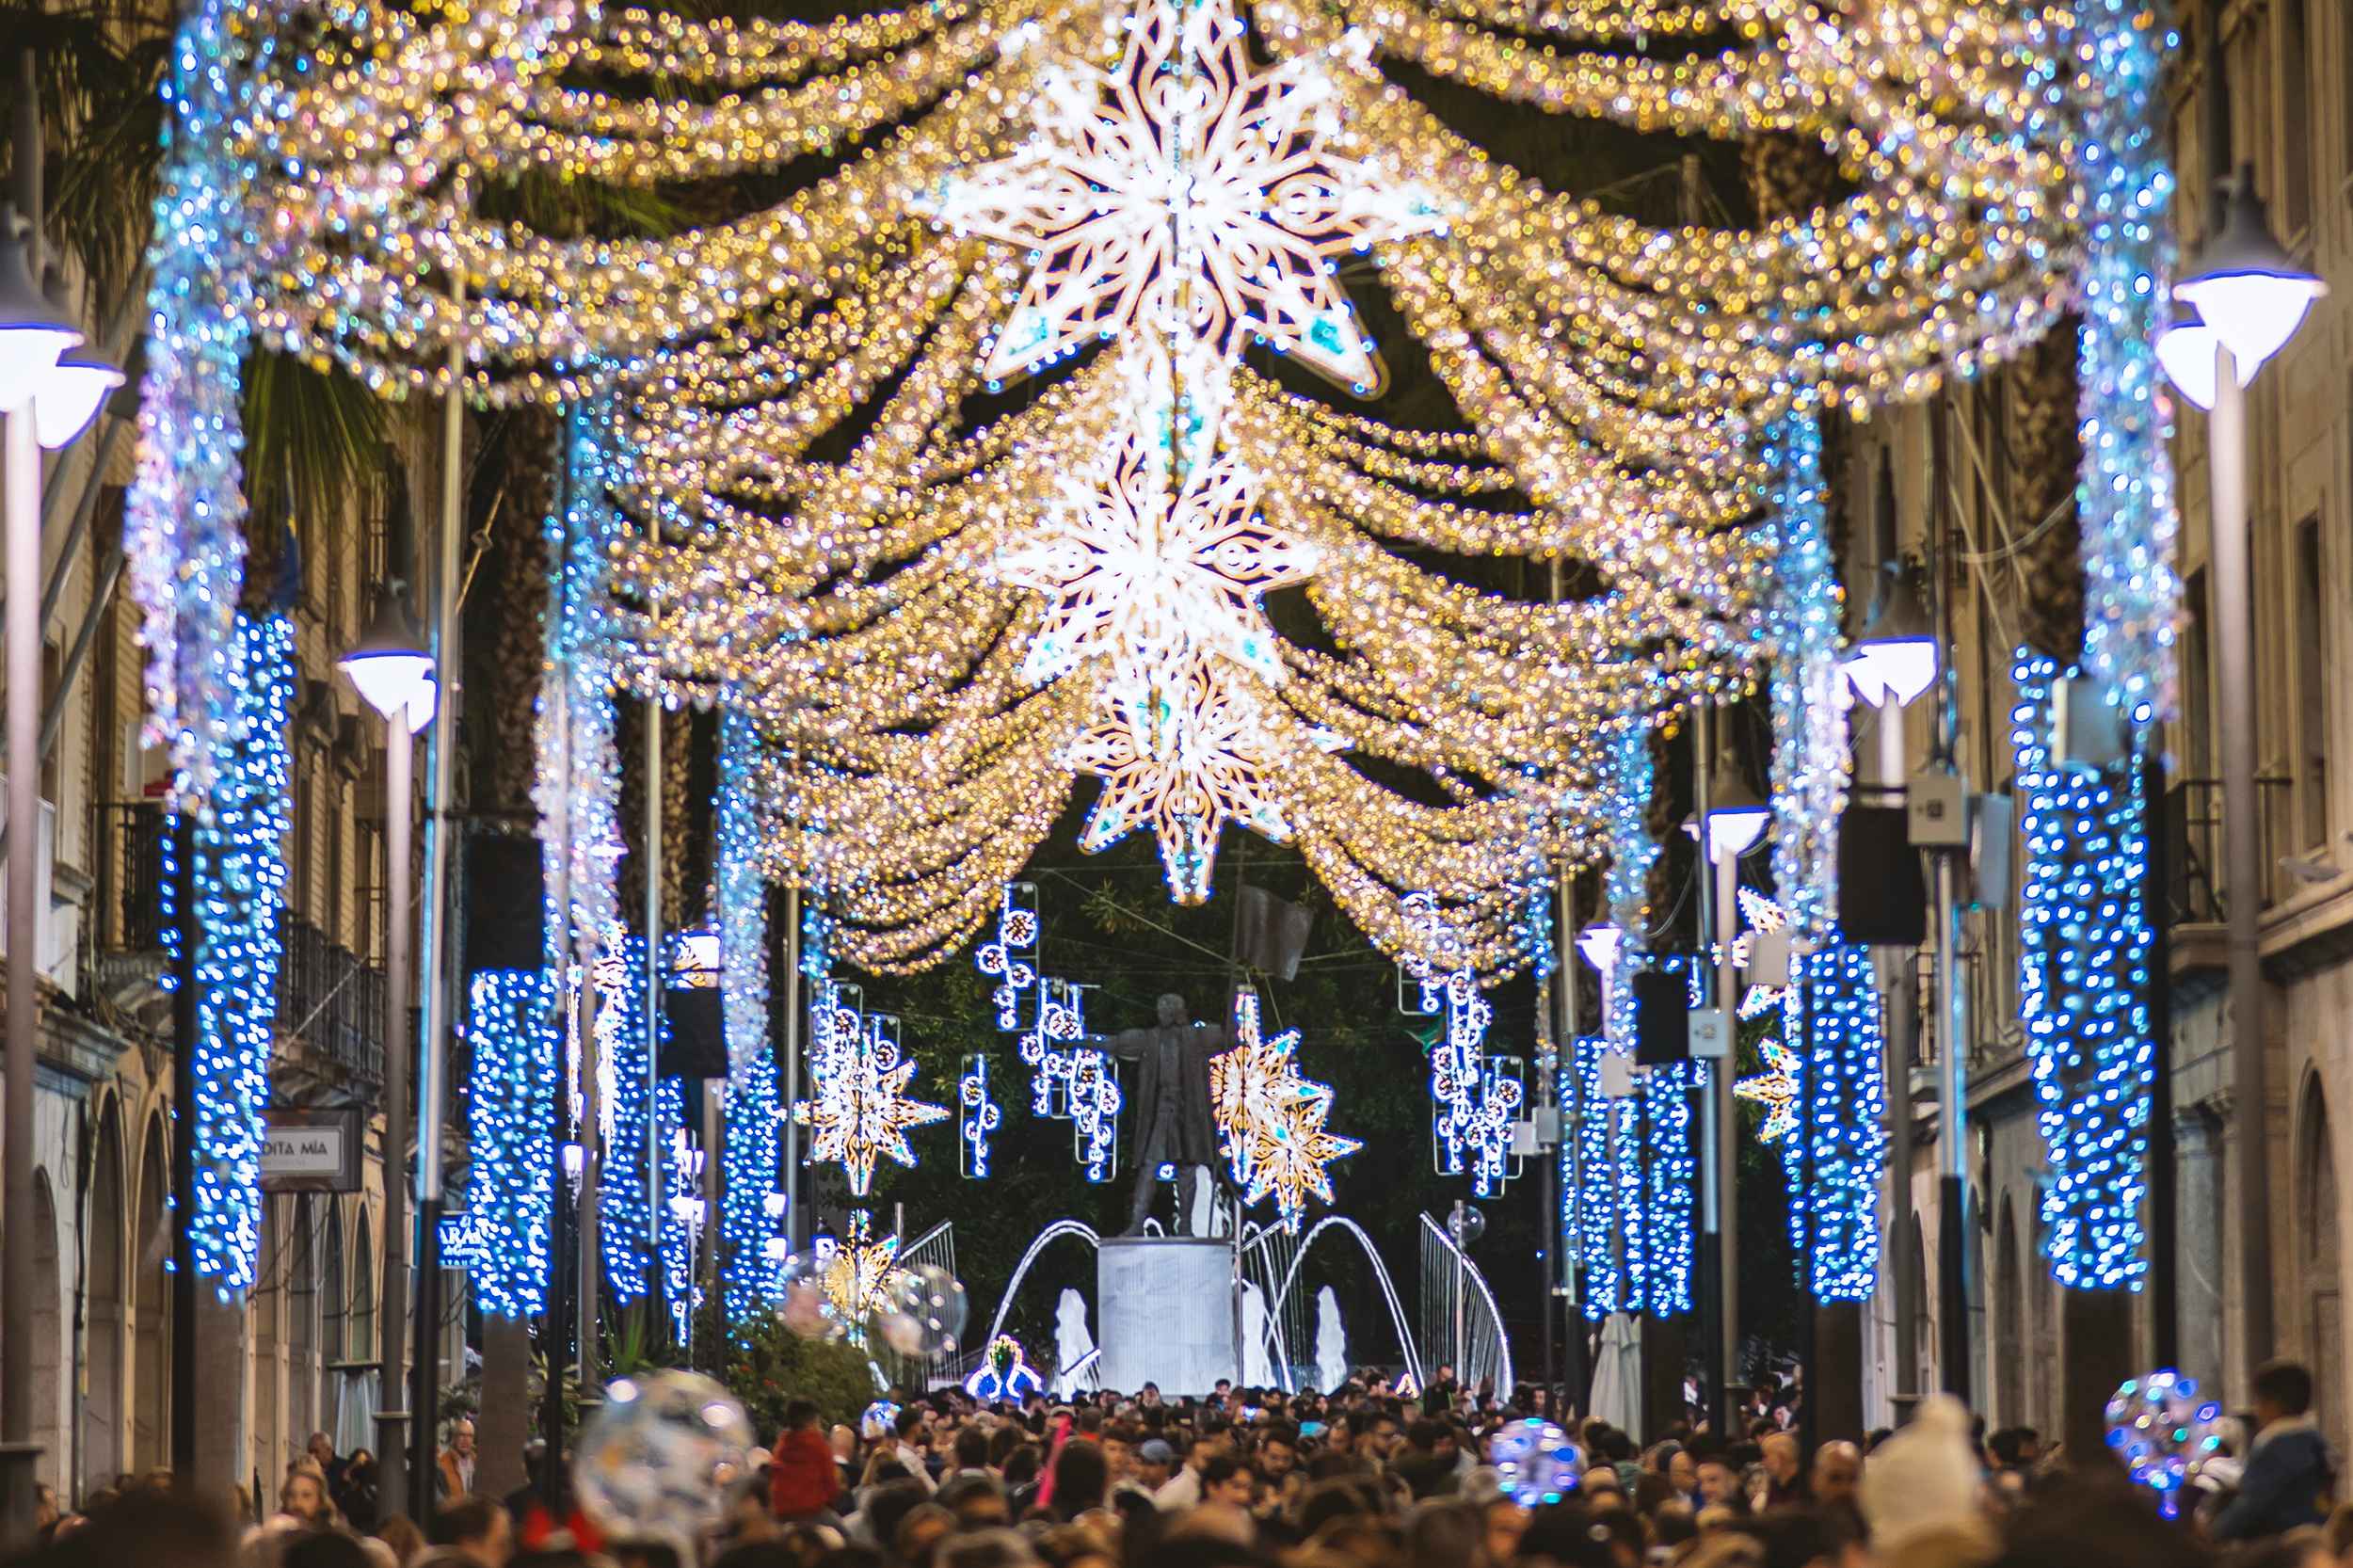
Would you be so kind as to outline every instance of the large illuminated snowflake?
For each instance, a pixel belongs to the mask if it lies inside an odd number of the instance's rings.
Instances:
[[[877,1238],[872,1234],[871,1211],[862,1208],[852,1211],[848,1238],[826,1248],[820,1242],[821,1284],[827,1302],[843,1323],[850,1325],[854,1339],[862,1344],[864,1325],[881,1311],[905,1275],[896,1263],[902,1239],[895,1233]]]
[[[1230,819],[1273,840],[1287,840],[1290,829],[1260,781],[1264,754],[1256,702],[1201,659],[1193,659],[1158,687],[1113,689],[1109,712],[1081,733],[1069,754],[1073,767],[1104,778],[1104,788],[1080,837],[1082,851],[1098,852],[1145,822],[1155,830],[1172,898],[1182,904],[1207,900],[1220,831]]]
[[[1223,656],[1273,683],[1283,675],[1277,640],[1262,616],[1260,599],[1268,589],[1303,581],[1314,573],[1313,548],[1268,527],[1257,511],[1253,484],[1230,453],[1194,470],[1180,489],[1171,490],[1164,454],[1144,433],[1130,428],[1100,471],[1064,478],[1057,500],[1036,529],[998,558],[997,573],[1007,582],[1045,592],[1054,602],[1027,651],[1021,674],[1036,683],[1054,680],[1091,659],[1107,659],[1126,685],[1166,684],[1165,667],[1197,652]]]
[[[1360,395],[1374,394],[1384,373],[1336,275],[1337,259],[1384,240],[1444,229],[1447,219],[1436,201],[1371,160],[1336,154],[1343,131],[1323,61],[1308,54],[1257,71],[1231,0],[1141,5],[1128,16],[1126,55],[1113,71],[1062,65],[1042,72],[1034,136],[1012,155],[949,183],[930,205],[954,230],[1010,241],[1029,253],[1030,271],[1017,302],[982,367],[993,382],[1030,373],[1140,325],[1156,343],[1206,342],[1228,363],[1254,334]]]
[[[1246,990],[1238,995],[1234,1048],[1210,1061],[1212,1110],[1235,1181],[1245,1188],[1244,1203],[1255,1204],[1272,1192],[1282,1220],[1291,1222],[1303,1212],[1307,1194],[1333,1201],[1327,1166],[1359,1149],[1362,1143],[1325,1130],[1333,1096],[1329,1087],[1299,1076],[1295,1056],[1299,1033],[1289,1030],[1269,1041],[1261,1032],[1257,994]]]
[[[794,1120],[814,1129],[808,1156],[812,1162],[839,1162],[844,1167],[853,1195],[863,1196],[870,1191],[876,1160],[885,1153],[903,1166],[913,1167],[916,1158],[905,1134],[912,1128],[945,1119],[949,1113],[945,1107],[910,1099],[905,1095],[916,1064],[904,1059],[883,1016],[870,1016],[854,1039],[842,1039],[839,1031],[811,1052],[814,1098],[794,1102]]]

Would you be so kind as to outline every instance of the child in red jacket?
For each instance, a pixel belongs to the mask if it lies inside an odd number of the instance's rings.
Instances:
[[[789,1522],[812,1518],[829,1512],[840,1490],[840,1477],[831,1449],[819,1426],[817,1409],[813,1401],[799,1398],[787,1403],[784,1418],[785,1426],[771,1453],[771,1509],[778,1518]]]

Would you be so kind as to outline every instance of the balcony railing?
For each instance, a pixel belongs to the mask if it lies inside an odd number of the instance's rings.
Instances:
[[[384,1070],[385,975],[302,916],[281,909],[278,927],[282,948],[278,985],[278,1070],[321,1086],[368,1098],[380,1090]],[[163,908],[168,818],[158,804],[132,803],[103,808],[97,955],[127,979],[133,969],[158,974],[165,942]]]
[[[2165,920],[2168,925],[2220,923],[2224,918],[2219,878],[2222,848],[2221,788],[2218,779],[2182,778],[2168,788],[2158,805],[2153,830],[2160,836],[2167,875]]]

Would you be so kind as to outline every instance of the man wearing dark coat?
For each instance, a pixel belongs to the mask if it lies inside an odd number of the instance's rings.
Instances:
[[[1183,1199],[1193,1166],[1212,1167],[1218,1158],[1218,1135],[1209,1097],[1210,1059],[1228,1048],[1225,1029],[1189,1021],[1183,998],[1166,993],[1157,1000],[1157,1026],[1123,1032],[1101,1040],[1105,1053],[1137,1064],[1135,1089],[1127,1101],[1138,1110],[1134,1125],[1135,1185],[1128,1237],[1142,1235],[1163,1165],[1173,1167],[1178,1177],[1177,1234],[1189,1234],[1189,1215]]]

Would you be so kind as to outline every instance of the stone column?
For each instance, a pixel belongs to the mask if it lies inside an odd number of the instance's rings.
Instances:
[[[2225,1270],[2221,1225],[2222,1175],[2219,1123],[2227,1113],[2227,1096],[2217,1096],[2182,1110],[2173,1120],[2178,1176],[2178,1251],[2176,1265],[2181,1369],[2210,1389],[2222,1389],[2226,1366],[2223,1329]]]

